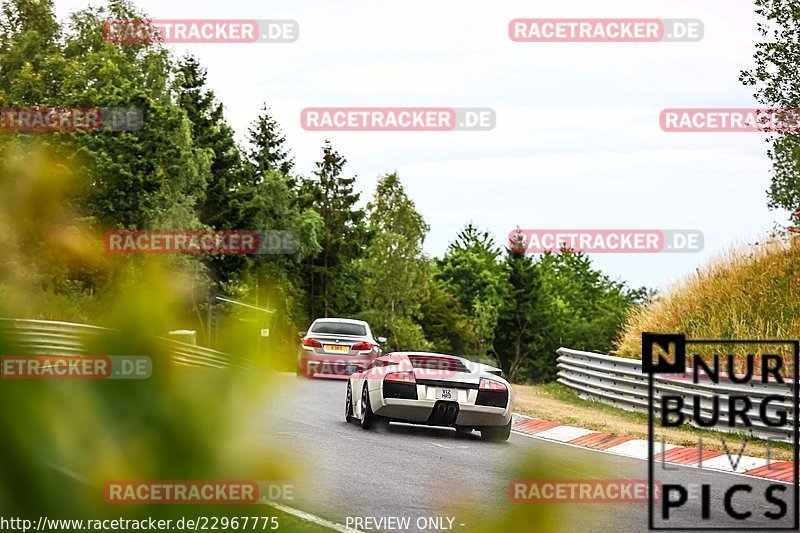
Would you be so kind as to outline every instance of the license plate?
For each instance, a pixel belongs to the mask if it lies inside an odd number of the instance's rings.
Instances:
[[[457,390],[453,389],[445,388],[437,388],[435,398],[439,400],[457,400]]]
[[[339,352],[346,352],[350,351],[349,346],[335,345],[325,345],[324,348],[326,351]]]

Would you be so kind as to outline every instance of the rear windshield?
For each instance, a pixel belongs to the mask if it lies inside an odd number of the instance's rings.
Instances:
[[[312,327],[311,332],[316,333],[341,335],[362,336],[366,336],[366,327],[360,324],[333,322],[318,322]]]

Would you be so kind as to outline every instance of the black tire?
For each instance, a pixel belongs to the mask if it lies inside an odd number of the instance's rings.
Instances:
[[[352,391],[350,382],[348,382],[346,398],[345,419],[349,424],[353,419],[352,396]]]
[[[509,439],[511,430],[511,420],[506,426],[498,426],[482,427],[480,431],[482,440],[490,442],[504,442]]]
[[[360,421],[361,428],[366,430],[370,429],[374,424],[374,419],[375,415],[372,413],[367,386],[365,383],[363,390],[361,400],[361,405],[362,417]]]

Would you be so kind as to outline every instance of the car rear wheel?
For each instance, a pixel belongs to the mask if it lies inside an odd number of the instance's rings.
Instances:
[[[511,426],[511,421],[506,426],[484,427],[481,428],[481,438],[486,441],[493,442],[504,442],[508,440],[510,436]]]
[[[361,412],[362,416],[360,423],[362,429],[370,429],[374,423],[373,419],[375,415],[372,413],[367,386],[365,383],[363,390],[361,400]]]
[[[353,417],[352,398],[352,390],[350,382],[348,382],[346,397],[345,418],[348,423],[352,421]]]

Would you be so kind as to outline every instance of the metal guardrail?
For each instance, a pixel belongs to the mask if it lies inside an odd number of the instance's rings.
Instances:
[[[95,326],[66,322],[20,319],[0,318],[0,331],[8,340],[27,354],[36,355],[78,355],[87,353],[87,346],[91,346],[93,341],[104,335],[113,335],[115,330]],[[163,343],[164,348],[171,356],[174,363],[183,366],[223,368],[230,366],[249,367],[245,359],[236,357],[208,348],[157,336],[156,341]]]
[[[793,394],[792,384],[762,383],[737,384],[728,382],[714,383],[710,381],[696,384],[682,378],[657,375],[654,379],[655,410],[660,412],[660,395],[664,393],[684,397],[683,419],[695,427],[702,427],[693,420],[693,399],[699,396],[700,414],[704,420],[710,420],[715,397],[719,403],[720,422],[713,428],[704,428],[728,432],[747,433],[763,438],[790,441],[792,434],[793,407],[791,402],[771,402],[765,406],[765,412],[771,420],[777,419],[778,408],[787,412],[787,425],[773,427],[762,424],[759,410],[764,399],[767,395],[780,395],[790,399]],[[628,410],[648,412],[648,376],[642,373],[642,363],[638,360],[582,351],[560,348],[557,352],[558,382],[576,391],[582,398],[598,401]],[[732,393],[748,396],[753,404],[749,414],[753,427],[749,428],[739,425],[734,427],[722,426],[728,419],[728,396]]]

